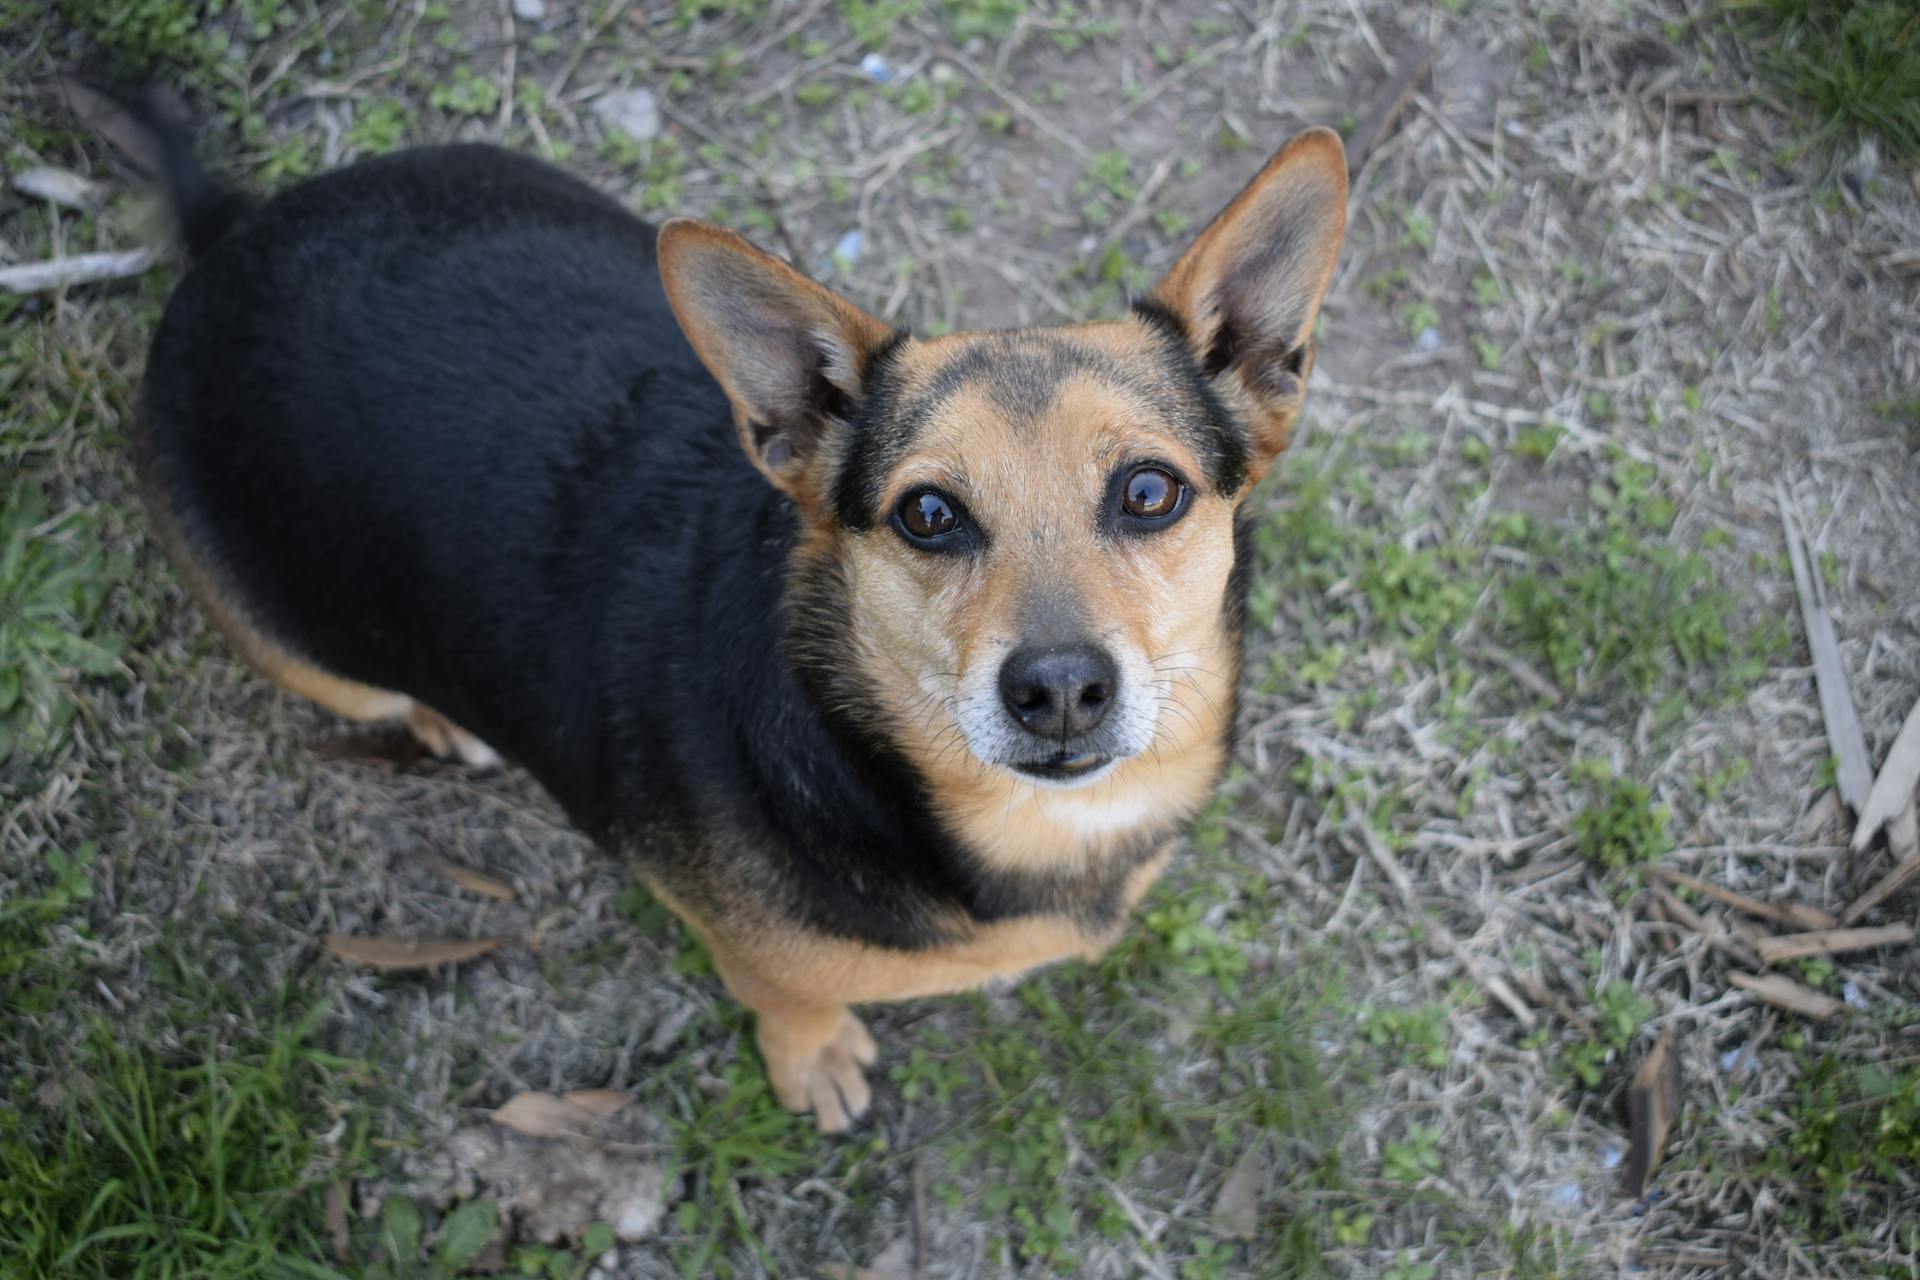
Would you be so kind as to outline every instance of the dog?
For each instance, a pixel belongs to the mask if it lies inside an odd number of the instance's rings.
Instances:
[[[1286,143],[1124,317],[1052,328],[917,337],[861,309],[730,231],[683,217],[652,227],[588,185],[538,160],[479,144],[424,147],[352,164],[255,203],[210,177],[177,129],[161,131],[161,168],[189,265],[151,340],[136,436],[140,484],[159,541],[238,656],[272,681],[353,721],[403,720],[429,751],[473,765],[520,765],[700,936],[728,990],[757,1015],[756,1040],[779,1103],[836,1133],[867,1111],[876,1046],[852,1006],[966,990],[1108,947],[1221,777],[1230,752],[1250,551],[1247,497],[1285,447],[1313,366],[1315,324],[1345,230],[1346,168],[1338,135],[1315,128]]]

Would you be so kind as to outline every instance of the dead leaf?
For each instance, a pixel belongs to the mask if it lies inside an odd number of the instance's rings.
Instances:
[[[581,1108],[597,1118],[614,1114],[632,1102],[634,1097],[625,1091],[603,1088],[571,1091],[561,1096],[563,1100]]]
[[[330,952],[341,959],[382,970],[404,970],[426,968],[442,964],[457,964],[489,954],[510,940],[499,937],[461,940],[406,939],[382,937],[364,937],[331,933],[324,936],[323,943]]]
[[[350,1266],[353,1262],[350,1239],[346,1192],[343,1183],[335,1182],[327,1187],[323,1203],[325,1223],[327,1228],[333,1254],[337,1262]]]
[[[512,901],[516,895],[514,889],[507,883],[493,876],[464,867],[444,859],[432,859],[426,864],[459,887],[499,901]]]
[[[1920,778],[1920,701],[1917,701],[1907,716],[1876,777],[1859,815],[1851,846],[1855,853],[1864,852],[1881,826],[1895,818],[1911,801]]]
[[[1630,1127],[1630,1151],[1626,1169],[1627,1188],[1637,1198],[1643,1195],[1664,1151],[1670,1128],[1677,1115],[1681,1081],[1678,1055],[1674,1052],[1673,1033],[1671,1027],[1664,1030],[1630,1085],[1628,1100]]]
[[[532,1137],[550,1137],[563,1132],[581,1132],[590,1129],[598,1117],[610,1112],[598,1112],[568,1096],[562,1097],[539,1091],[524,1091],[515,1095],[489,1116],[494,1123]],[[613,1091],[585,1091],[592,1094]]]
[[[1241,1156],[1223,1183],[1212,1206],[1212,1218],[1222,1234],[1232,1239],[1251,1240],[1256,1236],[1258,1229],[1258,1203],[1266,1172],[1266,1143],[1256,1140]]]

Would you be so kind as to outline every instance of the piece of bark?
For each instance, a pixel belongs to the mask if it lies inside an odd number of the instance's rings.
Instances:
[[[442,964],[456,964],[488,954],[506,943],[508,939],[501,937],[470,939],[423,940],[382,937],[364,937],[331,933],[324,936],[323,945],[334,955],[345,960],[383,970],[406,970],[426,968]]]
[[[343,1265],[351,1266],[354,1260],[351,1247],[346,1189],[344,1183],[334,1182],[328,1185],[324,1198],[323,1211],[331,1248],[335,1260]]]
[[[1748,992],[1767,1004],[1786,1011],[1817,1019],[1832,1018],[1845,1008],[1842,1002],[1779,974],[1758,975],[1733,970],[1728,976],[1733,985]]]
[[[1913,802],[1916,787],[1920,782],[1920,701],[1916,701],[1906,718],[1875,779],[1859,815],[1851,846],[1855,853],[1863,852],[1883,825],[1893,819]]]
[[[1352,131],[1345,145],[1349,177],[1355,175],[1390,129],[1412,94],[1414,87],[1430,68],[1437,51],[1436,46],[1414,38],[1401,47],[1395,59],[1393,72],[1366,116]]]
[[[1817,691],[1831,751],[1838,761],[1837,782],[1843,801],[1857,814],[1862,811],[1872,786],[1872,772],[1867,749],[1821,582],[1810,568],[1807,551],[1784,484],[1776,481],[1776,495],[1809,647],[1814,659]]]
[[[143,249],[86,253],[43,261],[0,267],[0,290],[21,294],[51,291],[72,286],[137,276],[149,270],[157,259],[154,251]]]
[[[1837,917],[1819,908],[1793,901],[1771,903],[1748,896],[1686,873],[1662,867],[1652,867],[1654,874],[1674,885],[1681,886],[1715,899],[1745,913],[1803,930],[1832,929],[1842,922]]]
[[[444,859],[435,858],[426,864],[459,887],[499,901],[511,901],[516,897],[515,892],[509,884],[497,878],[459,865]]]
[[[1832,929],[1769,937],[1757,942],[1756,949],[1764,960],[1769,964],[1812,956],[1837,954],[1911,942],[1914,932],[1912,925],[1901,924],[1868,928]]]
[[[1883,875],[1877,882],[1847,907],[1841,918],[1842,924],[1852,926],[1869,911],[1892,896],[1920,876],[1920,853],[1903,858]],[[1913,810],[1909,809],[1907,817],[1911,817]],[[1904,822],[1895,826],[1903,826]]]
[[[1626,1168],[1626,1186],[1635,1199],[1643,1195],[1662,1155],[1679,1106],[1681,1078],[1679,1058],[1675,1051],[1672,1027],[1667,1027],[1630,1084],[1628,1098],[1630,1148]]]

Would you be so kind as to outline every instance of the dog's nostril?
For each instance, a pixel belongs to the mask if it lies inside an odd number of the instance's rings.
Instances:
[[[1080,700],[1083,705],[1090,706],[1096,706],[1105,702],[1108,696],[1106,685],[1097,683],[1087,687],[1082,693]]]
[[[1019,710],[1031,712],[1044,709],[1050,700],[1047,692],[1044,688],[1036,687],[1031,687],[1025,691],[1024,695],[1017,698],[1016,705]]]

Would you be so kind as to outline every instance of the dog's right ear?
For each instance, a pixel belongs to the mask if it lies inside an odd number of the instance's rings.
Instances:
[[[727,230],[685,217],[668,221],[659,232],[658,261],[667,298],[690,344],[730,398],[743,448],[766,477],[811,512],[825,510],[820,448],[830,434],[845,427],[862,395],[870,354],[896,336],[893,328]]]

